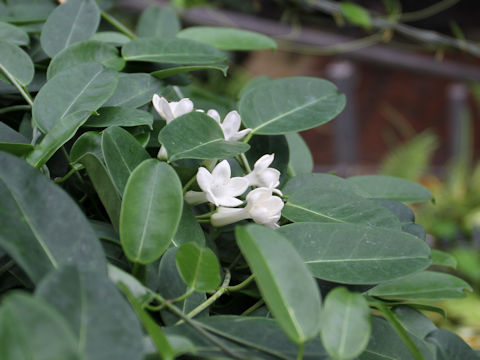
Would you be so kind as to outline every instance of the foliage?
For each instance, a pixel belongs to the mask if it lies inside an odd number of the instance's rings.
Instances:
[[[241,92],[237,110],[217,111],[230,105],[191,87],[186,73],[198,70],[225,71],[227,55],[220,49],[249,50],[272,47],[273,42],[264,36],[227,29],[183,30],[183,37],[176,36],[180,23],[171,9],[149,7],[139,20],[137,36],[90,0],[70,0],[55,8],[49,0],[0,3],[4,22],[0,30],[10,35],[0,42],[1,95],[0,210],[0,353],[2,359],[171,359],[184,354],[198,358],[229,358],[442,359],[452,353],[460,359],[473,359],[476,355],[458,336],[435,327],[418,309],[438,310],[418,301],[462,297],[469,286],[458,278],[426,270],[433,261],[423,230],[405,203],[430,200],[429,190],[410,181],[383,176],[368,176],[345,179],[328,174],[311,174],[312,159],[297,132],[327,123],[343,109],[346,100],[329,81],[303,77],[256,81]],[[98,32],[98,24],[114,26],[115,31]],[[449,264],[448,259],[436,254],[436,264]],[[43,32],[31,24],[43,24]]]

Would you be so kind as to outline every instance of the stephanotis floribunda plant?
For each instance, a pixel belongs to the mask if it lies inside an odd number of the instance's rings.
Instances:
[[[235,100],[192,84],[190,71],[228,71],[227,52],[275,48],[275,42],[266,36],[238,29],[202,27],[182,28],[173,8],[151,6],[141,14],[134,33],[109,14],[109,1],[69,0],[58,6],[51,0],[0,1],[0,358],[4,360],[111,360],[138,360],[186,358],[279,359],[445,359],[445,353],[460,359],[474,359],[474,351],[455,334],[436,327],[425,314],[443,311],[428,301],[462,296],[469,285],[455,276],[428,268],[433,264],[440,270],[456,264],[448,254],[428,248],[424,230],[406,204],[431,200],[431,194],[425,187],[402,179],[372,175],[343,178],[324,173],[313,173],[312,157],[299,132],[333,121],[347,101],[331,82],[313,77],[260,78],[248,83]]]

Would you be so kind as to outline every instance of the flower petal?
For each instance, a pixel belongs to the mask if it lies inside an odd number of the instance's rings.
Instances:
[[[222,194],[222,195],[216,197],[217,205],[216,203],[217,206],[236,207],[243,204],[243,201],[234,197]]]
[[[234,177],[225,185],[222,192],[227,195],[230,196],[239,196],[243,194],[247,189],[249,185],[248,180],[244,178],[240,177]]]
[[[257,175],[258,186],[265,187],[267,187],[271,189],[276,188],[280,183],[279,179],[280,177],[280,173],[281,172],[276,169],[272,168],[267,168]]]
[[[266,188],[264,187],[260,187],[249,192],[246,198],[248,205],[252,205],[256,203],[257,202],[262,201],[267,199],[271,196],[272,192],[271,189]]]
[[[199,186],[204,192],[208,192],[210,190],[213,183],[213,177],[207,169],[201,166],[198,170],[196,178],[197,178],[197,182]]]
[[[220,125],[221,121],[220,115],[219,114],[216,110],[212,109],[210,109],[209,111],[208,109],[207,115],[211,117]]]
[[[270,166],[274,159],[274,154],[265,154],[256,161],[254,165],[254,169],[258,171],[264,170],[268,168]]]
[[[223,160],[216,166],[212,172],[212,176],[214,180],[215,184],[227,184],[230,179],[231,173],[231,169],[229,164],[227,160]]]
[[[252,130],[249,128],[242,130],[229,137],[230,138],[225,140],[229,141],[237,141],[241,139],[247,135]],[[225,134],[224,135],[225,137]]]
[[[230,111],[226,116],[221,126],[224,133],[225,140],[229,141],[233,137],[236,135],[240,127],[241,123],[241,118],[237,111]]]
[[[231,208],[219,207],[217,212],[211,216],[211,224],[216,227],[220,227],[246,219],[249,217],[248,212],[243,208]]]
[[[179,117],[185,114],[193,111],[193,106],[194,108],[193,102],[188,98],[184,98],[179,101],[179,102],[172,106],[172,111],[173,113],[175,118]]]

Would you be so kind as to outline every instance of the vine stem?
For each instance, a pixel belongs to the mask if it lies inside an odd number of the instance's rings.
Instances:
[[[196,175],[194,175],[185,185],[183,188],[183,191],[184,195],[191,186],[196,180]]]
[[[241,153],[240,156],[241,161],[245,169],[248,173],[251,173],[252,171],[250,167],[249,163],[244,153]]]
[[[299,345],[299,349],[298,351],[297,358],[295,359],[299,360],[302,360],[303,358],[304,351],[305,345],[305,343],[303,343]]]
[[[117,29],[131,39],[135,39],[136,35],[124,25],[119,21],[112,16],[102,10],[101,12],[101,16],[108,22]]]
[[[55,181],[55,183],[59,184],[64,182],[69,178],[75,173],[80,170],[84,169],[84,166],[81,166],[77,167],[72,167],[72,169],[64,176],[60,178],[57,178],[53,181]]]
[[[10,106],[0,109],[0,114],[17,111],[24,110],[29,110],[31,109],[31,105],[13,105],[15,106]]]
[[[259,308],[264,304],[264,300],[262,299],[261,299],[258,301],[250,307],[243,312],[240,316],[247,316]]]
[[[27,103],[31,106],[33,106],[33,99],[26,88],[19,83],[7,70],[7,69],[0,64],[0,69],[17,89],[23,97]]]
[[[413,356],[415,360],[424,360],[422,355],[403,327],[388,307],[381,303],[378,302],[372,305],[381,311],[387,320],[404,342],[407,347]]]
[[[230,286],[226,289],[230,292],[233,292],[238,291],[242,289],[248,285],[248,284],[254,280],[254,276],[253,274],[249,276],[249,277],[239,284],[232,286]]]

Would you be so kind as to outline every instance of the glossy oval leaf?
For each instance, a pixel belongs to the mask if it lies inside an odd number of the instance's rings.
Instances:
[[[113,106],[132,107],[137,108],[151,101],[154,93],[160,93],[164,88],[163,83],[148,74],[142,73],[128,74],[130,73],[120,73],[117,88],[113,94],[104,105],[107,106]]]
[[[0,39],[5,42],[7,42],[11,44],[20,46],[29,45],[30,41],[28,34],[25,31],[18,27],[5,22],[0,21]]]
[[[46,54],[53,57],[62,50],[68,47],[72,44],[84,40],[88,40],[96,31],[100,22],[100,10],[95,0],[69,0],[55,9],[48,17],[43,28],[40,38],[41,45]]]
[[[151,157],[138,141],[128,131],[116,126],[108,127],[103,133],[102,138],[102,150],[107,168],[110,175],[120,195],[123,195],[126,184],[130,176],[136,167],[145,160]]]
[[[45,300],[59,312],[68,323],[76,336],[79,350],[89,359],[96,360],[116,359],[121,360],[143,360],[143,336],[139,321],[131,308],[115,287],[108,279],[106,275],[82,271],[72,266],[65,266],[49,274],[39,285],[36,290],[36,296]]]
[[[83,268],[100,271],[105,271],[106,267],[104,255],[97,238],[89,223],[81,211],[69,195],[39,172],[24,161],[6,153],[0,153],[0,194],[0,211],[2,215],[0,219],[0,245],[28,275],[32,281],[36,283],[51,270],[63,264],[77,264]],[[50,199],[55,199],[54,203]]]
[[[155,261],[163,254],[170,244],[175,234],[182,213],[183,201],[183,195],[181,182],[172,167],[154,159],[145,161],[134,170],[127,183],[124,194],[120,218],[120,236],[123,248],[128,258],[132,261],[140,263],[147,263]]]
[[[5,74],[9,78],[13,78],[22,85],[26,86],[33,80],[34,74],[34,65],[29,55],[19,47],[10,43],[0,41],[0,74]]]
[[[368,295],[389,299],[415,300],[420,299],[431,299],[435,300],[439,299],[462,298],[466,296],[464,290],[472,290],[471,286],[463,280],[455,276],[449,274],[429,271],[423,271],[405,277],[380,284],[368,291]]]
[[[268,81],[259,85],[244,94],[240,100],[239,111],[245,127],[252,129],[252,133],[267,135],[277,135],[306,130],[321,125],[331,120],[341,112],[345,105],[345,96],[338,94],[336,86],[326,80],[306,77],[294,77]]]
[[[18,156],[22,156],[31,151],[33,147],[27,139],[21,134],[17,132],[2,122],[0,122],[0,151],[4,151],[12,154]]]
[[[125,44],[131,40],[130,38],[123,34],[119,32],[113,31],[102,31],[95,33],[91,38],[91,40],[100,41],[100,42],[109,43],[116,46],[121,46]]]
[[[313,171],[314,164],[312,156],[308,146],[303,139],[300,134],[296,133],[292,133],[290,134],[286,134],[285,136],[287,140],[290,158],[288,164],[289,168],[289,172],[295,177],[297,174],[310,173]]]
[[[197,41],[217,48],[221,50],[242,50],[246,51],[268,49],[276,49],[276,44],[274,40],[269,37],[262,34],[251,31],[235,28],[219,27],[198,26],[186,28],[180,31],[177,36],[180,38]]]
[[[457,265],[457,261],[454,256],[446,252],[436,249],[432,249],[431,251],[432,261],[432,265],[442,266],[449,267],[453,269],[456,269]]]
[[[182,278],[189,287],[199,291],[214,291],[220,284],[221,279],[220,274],[220,267],[216,256],[213,251],[206,247],[202,248],[193,242],[188,242],[180,246],[176,254],[176,261],[177,267]]]
[[[104,107],[99,109],[97,113],[90,116],[85,125],[87,127],[100,128],[112,126],[120,126],[125,127],[142,126],[146,125],[151,129],[153,126],[153,116],[147,111],[126,107],[114,106],[116,107]]]
[[[69,114],[56,123],[54,125],[47,134],[43,137],[41,141],[26,158],[27,162],[38,169],[45,164],[54,154],[58,149],[74,136],[81,125],[85,123],[91,112],[79,111],[74,113]]]
[[[243,227],[237,227],[235,231],[238,245],[249,265],[263,298],[279,324],[292,341],[301,345],[319,333],[321,297],[315,281],[299,255],[287,240],[277,232],[260,225],[253,224]]]
[[[296,223],[283,226],[277,231],[291,243],[315,277],[335,282],[351,284],[373,284],[407,275],[425,268],[430,265],[430,249],[422,240],[403,232],[390,229],[374,228],[365,225],[343,224]]]
[[[198,324],[211,333],[213,337],[222,343],[239,358],[246,359],[286,360],[295,359],[298,353],[298,346],[287,337],[277,322],[273,319],[248,316],[217,315],[211,317],[198,319]],[[165,332],[169,338],[173,335],[180,335],[187,336],[194,344],[200,357],[212,359],[225,358],[226,354],[216,345],[207,339],[194,329],[186,324],[182,324],[172,327],[166,327]],[[317,337],[306,343],[303,355],[303,360],[326,360],[330,358],[323,348],[319,337]]]
[[[326,296],[322,313],[322,326],[321,337],[324,347],[334,359],[354,359],[363,352],[369,341],[371,329],[370,316],[370,309],[368,303],[361,294],[350,292],[345,287],[337,287]]]
[[[421,202],[431,200],[432,196],[429,190],[423,186],[419,184],[405,179],[383,175],[364,175],[347,178],[347,181],[353,184],[367,194],[372,198],[379,198],[388,199],[406,202]]]
[[[66,321],[53,308],[43,301],[23,292],[14,292],[7,295],[3,301],[0,310],[0,352],[2,359],[29,360],[79,360],[84,359],[83,354],[78,350],[75,338]]]
[[[210,46],[189,40],[176,38],[167,38],[150,37],[146,38],[139,38],[131,41],[122,47],[122,55],[126,61],[137,61],[156,62],[168,64],[182,64],[186,65],[203,64],[213,64],[222,62],[226,60],[225,54]]]
[[[308,188],[306,189],[299,189],[289,196],[282,215],[294,222],[317,222],[347,224],[362,224],[370,226],[381,227],[395,229],[401,229],[401,224],[397,217],[390,211],[384,207],[371,200],[363,198],[352,193],[340,191],[314,191]]]
[[[329,192],[333,191],[349,193],[353,192],[358,195],[362,195],[355,191],[355,188],[343,178],[331,174],[321,173],[313,173],[309,174],[300,174],[290,179],[282,189],[282,192],[287,196],[289,196],[301,189],[310,189],[312,193],[321,192]]]
[[[220,65],[200,65],[184,66],[172,67],[152,72],[151,75],[158,79],[163,79],[172,76],[184,73],[202,70],[217,70],[222,72],[225,77],[227,74],[228,66],[219,64]]]
[[[478,351],[474,351],[463,339],[454,333],[444,329],[436,329],[429,334],[426,338],[427,342],[435,345],[437,350],[436,355],[436,360],[478,360],[479,358]]]
[[[142,12],[137,25],[137,35],[140,37],[157,37],[161,38],[174,37],[180,29],[180,22],[174,9],[170,7],[161,7],[153,5]]]
[[[103,161],[103,156],[101,146],[101,135],[94,132],[88,132],[80,136],[74,144],[70,152],[70,161],[73,163],[80,163],[85,166],[86,170],[94,188],[100,199],[109,217],[114,229],[118,232],[119,227],[121,204],[121,198],[109,174]]]
[[[191,206],[185,203],[184,203],[183,207],[182,214],[178,228],[176,233],[172,242],[175,247],[179,247],[188,242],[193,242],[202,247],[205,245],[205,235],[203,230],[196,218]]]
[[[180,117],[171,122],[162,129],[159,134],[158,139],[165,147],[167,151],[169,161],[173,161],[181,159],[227,159],[244,152],[250,148],[248,144],[234,141],[225,141],[223,131],[215,120],[209,116],[199,112],[191,112]],[[185,134],[195,134],[195,136],[185,136]]]
[[[69,114],[80,111],[86,111],[93,112],[103,105],[113,93],[117,85],[118,76],[115,71],[103,68],[103,66],[97,63],[86,63],[78,66],[67,72],[60,73],[45,84],[38,93],[33,104],[32,112],[34,121],[41,130],[46,133],[58,122]]]
[[[53,58],[47,70],[47,79],[50,79],[59,73],[81,64],[92,62],[96,62],[101,64],[108,68],[118,71],[122,70],[126,62],[119,55],[118,49],[113,45],[99,41],[87,40],[75,44],[64,49]]]

